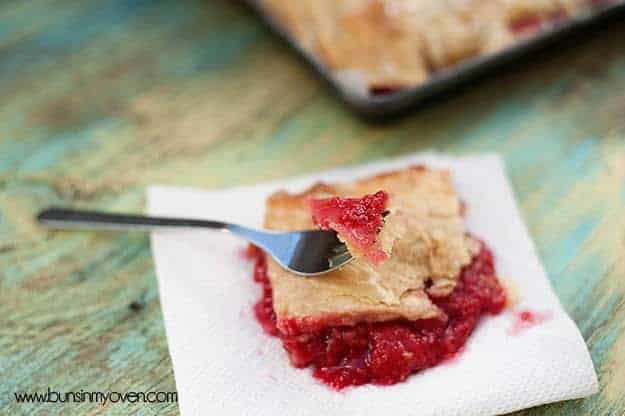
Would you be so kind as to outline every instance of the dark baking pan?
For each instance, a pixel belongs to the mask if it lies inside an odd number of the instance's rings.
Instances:
[[[254,1],[247,2],[276,33],[293,47],[336,91],[341,98],[358,113],[372,119],[383,119],[389,116],[398,115],[425,102],[448,93],[470,82],[494,72],[517,60],[573,34],[589,28],[609,18],[625,14],[625,0],[620,0],[603,6],[599,6],[592,12],[570,17],[552,28],[541,31],[527,38],[520,40],[511,46],[496,53],[470,59],[432,74],[428,80],[417,86],[391,93],[374,95],[375,94],[364,95],[353,92],[337,81],[323,64],[299,47],[292,37],[281,28],[270,15],[266,14]]]

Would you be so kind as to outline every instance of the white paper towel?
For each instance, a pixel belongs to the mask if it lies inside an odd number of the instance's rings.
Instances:
[[[495,253],[498,275],[515,282],[521,298],[520,308],[527,308],[550,316],[545,322],[512,334],[515,314],[510,311],[482,321],[458,359],[412,376],[405,382],[389,387],[363,386],[336,392],[312,378],[309,371],[292,368],[279,340],[265,334],[254,318],[252,307],[259,297],[260,289],[252,279],[252,266],[240,254],[247,244],[236,238],[222,233],[183,231],[156,233],[152,234],[152,245],[168,342],[173,363],[181,413],[187,415],[266,415],[270,416],[323,415],[420,415],[496,415],[546,403],[587,396],[598,391],[597,378],[586,346],[576,326],[563,310],[549,283],[518,210],[500,157],[492,155],[464,158],[451,158],[428,154],[417,155],[256,186],[211,191],[160,187],[151,187],[148,192],[149,214],[225,220],[251,226],[262,225],[265,198],[277,189],[299,190],[317,181],[347,180],[421,162],[431,167],[450,169],[460,196],[468,205],[467,224],[470,231],[486,241]]]

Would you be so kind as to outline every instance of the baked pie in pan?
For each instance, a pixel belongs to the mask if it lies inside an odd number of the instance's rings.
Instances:
[[[332,72],[338,79],[355,80],[372,93],[385,93],[422,84],[434,73],[464,60],[501,51],[519,40],[555,25],[610,1],[592,0],[297,0],[255,0],[256,4],[280,26],[302,49]]]
[[[265,228],[286,231],[318,227],[335,229],[355,257],[352,262],[328,274],[306,278],[288,272],[258,249],[251,247],[249,252],[255,260],[254,278],[264,289],[255,309],[256,316],[266,332],[280,338],[292,364],[297,367],[312,367],[314,376],[337,389],[360,384],[394,384],[407,378],[410,374],[452,358],[462,347],[482,317],[488,314],[498,314],[506,305],[506,295],[496,276],[492,253],[481,241],[467,233],[463,220],[464,207],[457,195],[448,172],[415,166],[406,169],[382,174],[353,182],[329,185],[320,183],[299,194],[279,192],[270,196],[266,202]]]

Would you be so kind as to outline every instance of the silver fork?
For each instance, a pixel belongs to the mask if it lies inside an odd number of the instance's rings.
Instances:
[[[353,259],[346,246],[338,238],[334,231],[309,230],[290,232],[280,232],[254,229],[230,223],[208,220],[158,217],[118,214],[57,208],[49,208],[38,214],[37,219],[39,223],[47,227],[60,229],[71,228],[134,231],[152,231],[166,229],[207,229],[227,231],[237,235],[258,246],[270,255],[285,269],[302,276],[313,276],[329,272],[347,263]]]

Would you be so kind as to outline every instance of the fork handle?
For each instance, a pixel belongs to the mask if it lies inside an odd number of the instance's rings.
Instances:
[[[37,217],[38,222],[43,225],[52,228],[68,228],[114,230],[139,231],[151,231],[159,229],[184,228],[206,228],[210,229],[235,231],[233,225],[219,221],[161,217],[142,216],[138,215],[115,214],[93,211],[67,209],[59,208],[49,208],[39,213]]]

